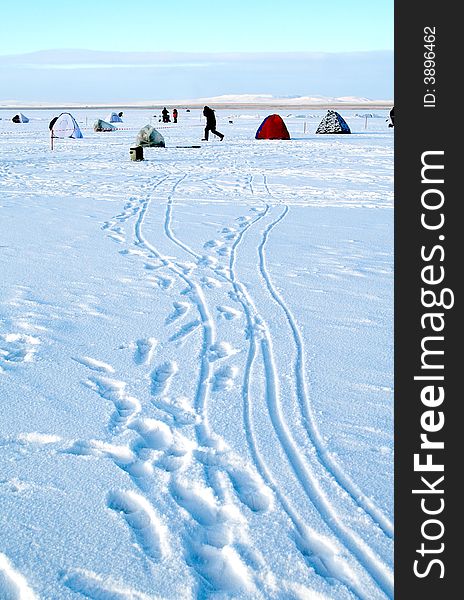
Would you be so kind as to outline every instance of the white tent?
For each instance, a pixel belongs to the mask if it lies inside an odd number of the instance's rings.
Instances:
[[[147,125],[141,129],[137,135],[135,144],[136,146],[149,147],[165,147],[165,141],[163,136],[153,126]]]
[[[123,122],[121,117],[115,112],[113,112],[109,114],[105,120],[106,121],[110,123],[117,122]]]
[[[56,119],[56,121],[51,125],[52,137],[59,138],[83,138],[82,133],[76,121],[73,116],[69,113],[61,113]]]

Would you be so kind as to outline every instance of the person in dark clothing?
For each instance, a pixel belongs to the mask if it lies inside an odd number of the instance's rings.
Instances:
[[[177,109],[175,108],[174,108],[172,113],[173,117],[173,122],[176,123],[177,123],[178,113]]]
[[[393,106],[389,114],[390,116],[391,124],[390,122],[389,127],[394,127],[394,108]]]
[[[167,123],[171,121],[170,120],[169,111],[168,111],[165,106],[162,111],[162,119],[163,123]]]
[[[208,141],[210,131],[215,135],[219,137],[222,142],[224,135],[216,130],[216,119],[214,110],[207,106],[204,105],[203,114],[206,118],[206,124],[203,141]]]

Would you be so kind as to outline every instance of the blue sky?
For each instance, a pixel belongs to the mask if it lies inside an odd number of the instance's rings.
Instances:
[[[362,96],[374,99],[389,99],[393,97],[393,0],[333,0],[329,3],[312,0],[300,0],[275,3],[258,0],[234,0],[199,3],[188,0],[139,0],[133,4],[125,0],[82,0],[73,4],[55,0],[34,1],[24,0],[20,9],[12,3],[2,5],[0,45],[0,100],[18,100],[98,102],[132,100],[188,99],[229,94],[258,94],[315,96]]]
[[[81,0],[72,3],[61,0],[24,0],[19,4],[11,2],[2,4],[1,19],[0,54],[14,54],[54,48],[81,48],[99,50],[217,52],[314,51],[319,52],[364,51],[393,49],[393,0],[333,0],[325,3],[320,0],[291,0],[280,2],[257,0],[237,0],[201,2],[190,0],[139,0],[132,2],[125,0]]]

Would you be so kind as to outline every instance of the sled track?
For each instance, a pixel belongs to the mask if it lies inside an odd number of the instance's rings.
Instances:
[[[271,207],[261,199],[266,207],[254,219],[243,217],[240,230],[232,244],[229,260],[229,278],[216,268],[210,267],[220,279],[229,281],[244,312],[247,322],[249,346],[242,386],[243,414],[246,435],[252,457],[258,472],[270,488],[293,523],[298,534],[302,537],[306,534],[304,522],[271,474],[258,447],[252,421],[252,402],[250,386],[251,373],[256,360],[260,355],[265,381],[265,395],[270,419],[276,435],[299,484],[328,527],[351,553],[387,596],[392,596],[392,583],[388,569],[369,547],[352,531],[345,526],[320,485],[312,469],[303,457],[287,423],[281,407],[279,380],[270,330],[258,311],[246,288],[238,279],[235,264],[239,245],[251,227],[269,215]],[[203,290],[180,262],[162,255],[143,235],[143,223],[155,191],[173,175],[162,177],[149,186],[149,191],[132,212],[121,213],[117,221],[136,216],[134,230],[135,244],[161,263],[188,286],[190,300],[199,313],[201,326],[203,331],[197,387],[193,404],[203,420],[195,428],[198,446],[214,447],[215,440],[208,423],[208,400],[211,392],[212,370],[211,362],[208,358],[208,351],[216,341],[216,329]],[[259,271],[271,296],[284,312],[293,333],[297,351],[297,357],[294,368],[300,408],[303,400],[307,401],[305,386],[303,370],[304,358],[302,341],[293,317],[274,287],[267,270],[265,254],[265,245],[271,232],[287,215],[289,210],[287,206],[263,231],[257,250],[259,257]],[[172,229],[172,218],[175,191],[188,175],[184,175],[173,182],[167,197],[163,229],[168,240],[197,260],[203,258],[189,246],[177,238]],[[205,477],[218,499],[223,502],[228,500],[228,489],[224,485],[224,478],[213,465],[204,464]],[[357,597],[367,600],[366,595],[352,579],[336,573],[332,575]],[[321,460],[319,448],[318,459],[341,486],[340,482]],[[263,175],[263,186],[269,192],[266,179]],[[247,178],[247,183],[250,188],[252,178]]]
[[[353,532],[344,526],[309,468],[301,457],[298,446],[295,442],[281,410],[278,378],[270,332],[264,320],[258,313],[256,308],[245,287],[239,282],[234,269],[235,256],[234,249],[230,263],[231,279],[240,302],[244,310],[248,323],[252,325],[250,335],[255,346],[254,355],[256,355],[256,347],[260,349],[263,362],[266,380],[266,399],[272,424],[282,447],[297,478],[308,498],[320,514],[327,525],[389,597],[392,596],[392,582],[387,568],[365,543]],[[260,326],[263,335],[258,339],[254,331],[257,322]],[[247,399],[248,408],[247,420],[249,424],[249,393]],[[362,592],[357,592],[358,596],[363,597]]]
[[[393,540],[393,524],[375,504],[372,500],[367,497],[337,463],[327,450],[321,435],[318,429],[315,417],[311,407],[305,374],[305,355],[302,337],[294,316],[273,284],[267,268],[267,264],[265,252],[265,246],[271,232],[289,213],[289,206],[285,205],[283,211],[264,230],[261,242],[258,247],[260,273],[273,300],[283,312],[291,330],[296,350],[296,358],[294,366],[294,374],[298,401],[303,418],[302,422],[310,441],[315,449],[320,463],[335,480],[340,487],[345,490],[355,503],[362,508],[389,538]],[[272,197],[265,174],[263,174],[263,185],[268,195]],[[254,193],[251,187],[253,176],[250,176],[249,181],[252,193]]]
[[[355,503],[367,513],[389,539],[393,539],[393,524],[375,504],[372,500],[367,497],[338,464],[327,450],[318,428],[314,414],[311,407],[305,374],[305,356],[303,340],[295,318],[276,289],[268,272],[265,251],[265,246],[271,232],[287,215],[290,209],[286,204],[283,210],[264,230],[261,242],[258,247],[259,265],[260,273],[273,300],[283,312],[290,328],[296,349],[296,358],[294,366],[294,374],[299,406],[303,417],[302,422],[311,443],[316,451],[319,462],[334,479],[341,488],[345,490]],[[268,195],[273,197],[268,184],[267,177],[263,173],[263,185]],[[254,192],[252,185],[254,176],[250,175],[248,181],[252,195]],[[282,204],[280,197],[277,201]]]
[[[251,327],[249,332],[254,346],[253,360],[256,356],[259,347],[263,362],[266,381],[266,399],[272,424],[280,443],[301,486],[309,499],[332,531],[388,596],[392,596],[393,585],[389,570],[360,537],[345,526],[329,501],[310,468],[303,459],[281,410],[278,377],[272,342],[269,330],[264,320],[259,314],[245,287],[239,282],[234,269],[236,250],[246,231],[265,215],[261,215],[245,226],[233,246],[229,265],[231,282]],[[284,218],[288,211],[287,206],[279,217],[272,222],[265,230],[259,248],[261,273],[271,291],[275,292],[266,269],[264,253],[263,249],[271,230]],[[174,189],[168,202],[165,225],[165,231],[171,241],[194,257],[200,256],[173,235],[171,227]],[[256,334],[256,323],[262,332],[258,340]],[[302,375],[301,361],[296,374]],[[204,298],[200,314],[205,313]],[[301,343],[301,337],[296,336],[296,340]],[[249,361],[247,368],[251,368],[252,361]],[[358,596],[362,597],[362,592],[357,592]],[[302,356],[302,343],[299,347]],[[295,325],[294,319],[290,320]],[[249,379],[249,373],[245,376]]]
[[[248,229],[263,218],[269,213],[270,207],[267,203],[263,213],[245,226],[233,246],[229,264],[230,280],[245,313],[250,340],[242,387],[243,413],[243,418],[248,446],[257,470],[263,479],[272,490],[283,509],[290,519],[299,535],[303,538],[307,534],[305,523],[272,475],[259,449],[252,417],[252,399],[250,386],[252,370],[260,349],[260,341],[257,335],[253,332],[256,325],[257,315],[253,314],[251,308],[252,304],[243,286],[237,279],[235,269],[236,250]],[[335,576],[354,596],[363,600],[369,600],[365,593],[349,580]],[[266,379],[269,382],[269,374],[264,367]],[[274,379],[274,372],[270,375]]]
[[[285,218],[290,208],[286,206],[280,215],[268,225],[263,234],[262,240],[258,248],[260,271],[261,275],[272,298],[284,313],[292,334],[296,350],[296,358],[294,369],[298,401],[303,417],[303,423],[311,442],[316,450],[319,461],[334,478],[340,487],[346,491],[357,505],[365,511],[389,538],[393,538],[393,526],[391,522],[373,502],[369,499],[340,467],[327,451],[317,426],[314,415],[309,402],[305,372],[305,357],[303,341],[294,316],[291,312],[274,286],[268,272],[265,251],[265,246],[272,230]]]

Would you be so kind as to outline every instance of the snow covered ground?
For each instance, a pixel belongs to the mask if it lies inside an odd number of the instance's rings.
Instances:
[[[314,132],[324,112],[282,114],[292,135],[292,141],[256,141],[253,134],[267,113],[258,108],[245,114],[218,111],[218,128],[226,137],[201,143],[203,120],[199,110],[180,111],[179,122],[162,128],[166,149],[145,149],[145,162],[129,161],[129,151],[139,128],[149,122],[160,125],[148,110],[128,110],[118,132],[93,133],[92,124],[102,111],[73,110],[83,130],[83,140],[58,140],[52,153],[48,133],[49,111],[29,111],[30,124],[11,124],[14,111],[0,111],[0,553],[0,597],[5,600],[90,598],[94,600],[287,599],[373,600],[392,597],[393,443],[392,407],[393,215],[393,134],[386,124],[386,111],[368,119],[343,112],[354,135],[317,137]]]

